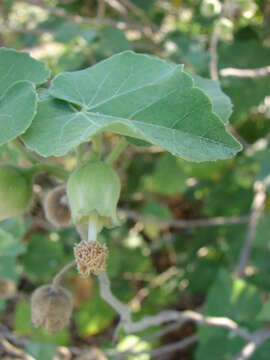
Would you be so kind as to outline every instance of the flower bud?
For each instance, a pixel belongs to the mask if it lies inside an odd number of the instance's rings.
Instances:
[[[68,226],[70,224],[71,214],[69,206],[66,192],[66,188],[63,184],[54,189],[49,191],[45,198],[44,205],[44,209],[47,220],[55,226],[59,228]]]
[[[90,220],[95,222],[99,232],[103,226],[109,226],[113,223],[117,223],[117,218],[116,209],[120,194],[120,179],[114,170],[106,163],[99,161],[91,162],[75,170],[70,177],[67,184],[67,192],[73,220],[75,224],[84,223],[88,224]]]
[[[108,251],[105,245],[101,244],[97,241],[92,241],[90,242],[86,241],[82,241],[78,244],[74,246],[74,254],[77,265],[78,272],[81,276],[86,277],[91,274],[98,275],[102,272],[106,270],[106,262],[108,255]]]
[[[46,331],[51,332],[56,332],[62,330],[66,326],[67,326],[70,320],[72,312],[72,296],[67,290],[62,287],[54,287],[51,285],[44,285],[35,290],[31,298],[31,314],[32,322],[35,327],[43,327]]]
[[[26,211],[27,211],[31,204],[32,198],[32,178],[25,170],[18,167],[6,164],[2,164],[0,167],[0,221],[11,217],[20,215]]]

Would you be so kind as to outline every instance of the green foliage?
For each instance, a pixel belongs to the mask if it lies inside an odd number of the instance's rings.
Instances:
[[[257,288],[240,279],[234,279],[224,270],[220,270],[215,281],[208,294],[205,306],[205,312],[207,315],[228,317],[240,324],[252,329],[259,325],[257,319],[262,307],[262,302]],[[200,341],[199,346],[196,352],[196,359],[200,360],[206,358],[213,360],[223,358],[229,358],[239,352],[243,345],[243,340],[229,336],[227,331],[223,329],[219,329],[208,327],[200,327],[199,333],[200,337]]]
[[[109,161],[120,138],[129,144],[113,165],[121,181],[119,227],[103,229],[98,238],[108,246],[107,272],[111,282],[112,292],[123,302],[130,304],[134,321],[166,309],[202,309],[204,315],[228,317],[249,331],[254,332],[268,325],[270,317],[270,264],[269,260],[270,202],[269,196],[270,172],[269,152],[270,76],[250,77],[224,76],[226,68],[253,69],[269,66],[269,8],[268,1],[238,0],[229,5],[218,0],[201,0],[197,2],[186,0],[135,0],[106,2],[103,10],[101,1],[90,0],[55,1],[21,2],[6,0],[0,3],[1,48],[0,57],[0,161],[34,174],[31,201],[19,216],[0,221],[0,322],[8,326],[13,335],[27,337],[25,350],[36,360],[52,360],[58,345],[83,348],[93,345],[114,351],[148,351],[184,339],[192,333],[198,335],[198,343],[186,350],[162,356],[190,360],[232,360],[241,350],[246,342],[228,330],[204,325],[194,326],[189,323],[162,337],[154,338],[152,333],[163,328],[152,327],[140,333],[127,335],[120,331],[117,343],[112,343],[112,334],[120,316],[100,297],[98,281],[93,277],[81,279],[75,269],[67,274],[64,283],[74,296],[74,312],[70,327],[53,336],[32,327],[29,302],[31,294],[38,286],[50,283],[57,272],[73,258],[74,245],[80,241],[75,227],[54,228],[44,216],[44,200],[48,192],[66,180],[72,172],[90,161]],[[244,279],[238,279],[234,273],[249,229],[243,217],[250,213],[254,195],[254,184],[257,180],[266,186],[265,208],[257,226]],[[80,200],[85,203],[91,193],[99,205],[109,197],[101,183],[111,184],[110,174],[94,177],[92,170]],[[213,226],[176,228],[174,224],[203,219],[240,216],[241,223]],[[0,208],[6,218],[11,216],[7,205],[9,200],[25,195],[13,178],[8,181],[9,194],[0,187],[7,198],[0,202]],[[216,22],[220,24],[217,55],[219,81],[209,80],[213,66],[213,34]],[[249,360],[269,360],[270,341],[265,341]],[[3,285],[7,281],[14,285],[16,293],[6,297]],[[150,354],[124,356],[129,360],[149,360]],[[64,207],[68,204],[64,195],[58,202]],[[6,355],[0,347],[0,357],[6,360]],[[243,152],[238,140],[244,145]]]
[[[29,336],[35,341],[44,343],[49,344],[64,345],[68,344],[69,334],[67,330],[63,330],[59,332],[52,335],[47,333],[43,330],[39,329],[34,329],[31,324],[31,320],[30,305],[27,301],[22,301],[17,304],[15,311],[14,318],[14,329],[16,333],[22,336]],[[46,349],[46,346],[43,347]]]
[[[76,311],[75,316],[76,323],[78,327],[80,335],[84,337],[97,334],[103,330],[110,325],[113,319],[115,314],[113,310],[111,309],[109,305],[104,302],[96,292],[96,295],[92,298],[90,302],[81,306],[80,309]]]
[[[200,90],[193,87],[192,79],[184,72],[181,66],[174,66],[157,58],[143,55],[137,55],[131,52],[124,52],[109,59],[91,68],[77,72],[59,74],[53,81],[49,90],[51,96],[40,101],[37,115],[31,127],[24,136],[24,140],[28,146],[44,156],[57,155],[63,155],[92,136],[106,130],[148,141],[153,144],[161,146],[175,155],[180,156],[187,160],[196,161],[214,160],[230,157],[237,153],[241,148],[237,141],[228,134],[220,120],[212,111],[210,99]],[[220,104],[215,101],[215,96],[221,97],[213,93],[208,85],[201,80],[197,81],[197,87],[201,82],[208,92],[214,99],[215,107],[219,108]],[[163,132],[162,138],[160,134],[161,128]],[[226,104],[228,98],[224,97]],[[78,106],[71,106],[71,103]],[[60,101],[53,98],[66,101]]]
[[[35,84],[38,85],[43,83],[49,78],[49,71],[45,69],[44,64],[31,58],[28,54],[15,51],[11,49],[1,48],[0,51],[0,76],[1,80],[0,89],[0,143],[1,145],[24,133],[25,131],[30,125],[35,115],[36,111],[37,102],[35,90]],[[6,127],[6,123],[10,123],[10,126]]]
[[[51,240],[46,236],[40,234],[31,236],[28,242],[27,248],[27,252],[22,256],[21,262],[24,268],[24,271],[26,275],[33,279],[37,279],[43,281],[48,281],[55,273],[57,268],[58,268],[65,263],[65,259],[63,249],[63,245],[59,240],[55,241]],[[37,254],[42,254],[42,258]]]

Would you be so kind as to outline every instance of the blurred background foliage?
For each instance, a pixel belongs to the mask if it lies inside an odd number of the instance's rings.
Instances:
[[[269,156],[270,122],[270,77],[241,78],[220,76],[221,88],[231,98],[234,108],[230,121],[245,145],[245,149],[235,159],[199,164],[188,163],[154,147],[130,145],[117,165],[123,184],[120,209],[131,209],[140,215],[122,221],[121,226],[111,231],[104,231],[101,236],[108,245],[110,253],[108,269],[113,291],[121,300],[130,303],[135,320],[166,308],[183,310],[203,307],[205,314],[230,317],[252,331],[270,320],[270,305],[268,301],[270,292],[270,198],[268,192],[264,212],[257,229],[245,281],[232,277],[247,231],[247,224],[242,223],[226,226],[178,229],[171,225],[170,220],[187,220],[225,216],[244,216],[249,213],[253,197],[253,184],[257,180],[269,182],[270,170]],[[215,22],[221,13],[204,16],[202,0],[116,0],[106,1],[84,0],[1,0],[0,5],[0,45],[27,51],[35,58],[44,60],[55,76],[58,72],[82,69],[121,51],[128,50],[153,54],[177,63],[183,63],[188,71],[209,78],[209,45]],[[14,334],[31,338],[27,350],[37,360],[70,359],[70,353],[54,355],[58,345],[81,347],[94,346],[104,350],[114,348],[123,351],[131,347],[139,351],[170,343],[196,331],[191,323],[155,341],[146,340],[147,334],[156,328],[135,336],[127,336],[121,333],[118,345],[112,344],[113,330],[117,323],[117,315],[100,297],[95,278],[80,279],[74,271],[68,279],[67,285],[75,295],[75,313],[70,328],[51,336],[42,331],[33,330],[30,321],[29,296],[36,287],[49,282],[56,271],[73,258],[73,244],[80,239],[73,228],[58,230],[46,222],[42,205],[44,194],[56,185],[55,178],[41,176],[35,186],[35,201],[30,214],[21,219],[11,219],[0,224],[0,315],[2,323],[13,329]],[[268,0],[239,1],[230,2],[231,7],[238,6],[232,16],[233,30],[230,38],[220,40],[218,46],[218,67],[255,68],[270,65],[270,5]],[[172,360],[216,360],[229,359],[241,349],[244,341],[228,336],[227,330],[205,327],[198,327],[199,341],[195,346],[181,352],[174,352],[158,358]],[[6,145],[0,148],[0,160],[27,166],[14,147]],[[269,360],[270,344],[266,342],[251,359],[255,360]],[[71,167],[74,163],[74,153],[62,159],[51,159]],[[106,133],[103,140],[105,146],[116,143],[117,137]],[[146,354],[125,357],[129,359],[148,360],[150,356]],[[4,350],[0,348],[1,359],[11,359],[4,356]],[[242,9],[243,3],[249,3],[249,8]],[[98,352],[93,359],[102,359]]]

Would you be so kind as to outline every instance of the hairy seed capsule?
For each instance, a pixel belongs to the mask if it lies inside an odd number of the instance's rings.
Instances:
[[[91,274],[98,275],[106,269],[106,263],[108,255],[108,250],[106,245],[101,244],[97,241],[93,241],[89,242],[85,241],[81,241],[79,244],[75,245],[74,250],[74,254],[77,265],[78,271],[83,277],[87,277]]]
[[[73,304],[72,303],[72,296],[67,290],[62,287],[58,287],[56,288],[51,285],[44,285],[35,290],[31,298],[31,314],[32,322],[35,327],[43,327],[46,331],[51,332],[55,332],[59,331],[68,325],[71,317]]]
[[[65,227],[70,224],[71,214],[66,193],[66,187],[63,185],[61,185],[48,192],[45,198],[44,205],[45,216],[50,223],[57,227]]]

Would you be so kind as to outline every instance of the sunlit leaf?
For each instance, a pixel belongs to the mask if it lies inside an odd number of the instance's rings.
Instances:
[[[128,51],[112,57],[105,61],[85,70],[71,73],[63,73],[57,76],[53,81],[49,91],[53,97],[66,101],[61,101],[50,98],[40,102],[37,116],[24,138],[27,145],[44,156],[55,155],[63,155],[79,144],[90,139],[94,135],[106,130],[140,139],[162,147],[175,155],[191,161],[201,161],[223,159],[234,156],[242,147],[226,130],[223,123],[212,111],[212,105],[208,96],[198,88],[194,87],[192,79],[187,73],[183,72],[183,67],[170,64],[155,57],[140,55]],[[76,103],[76,108],[70,105]]]

